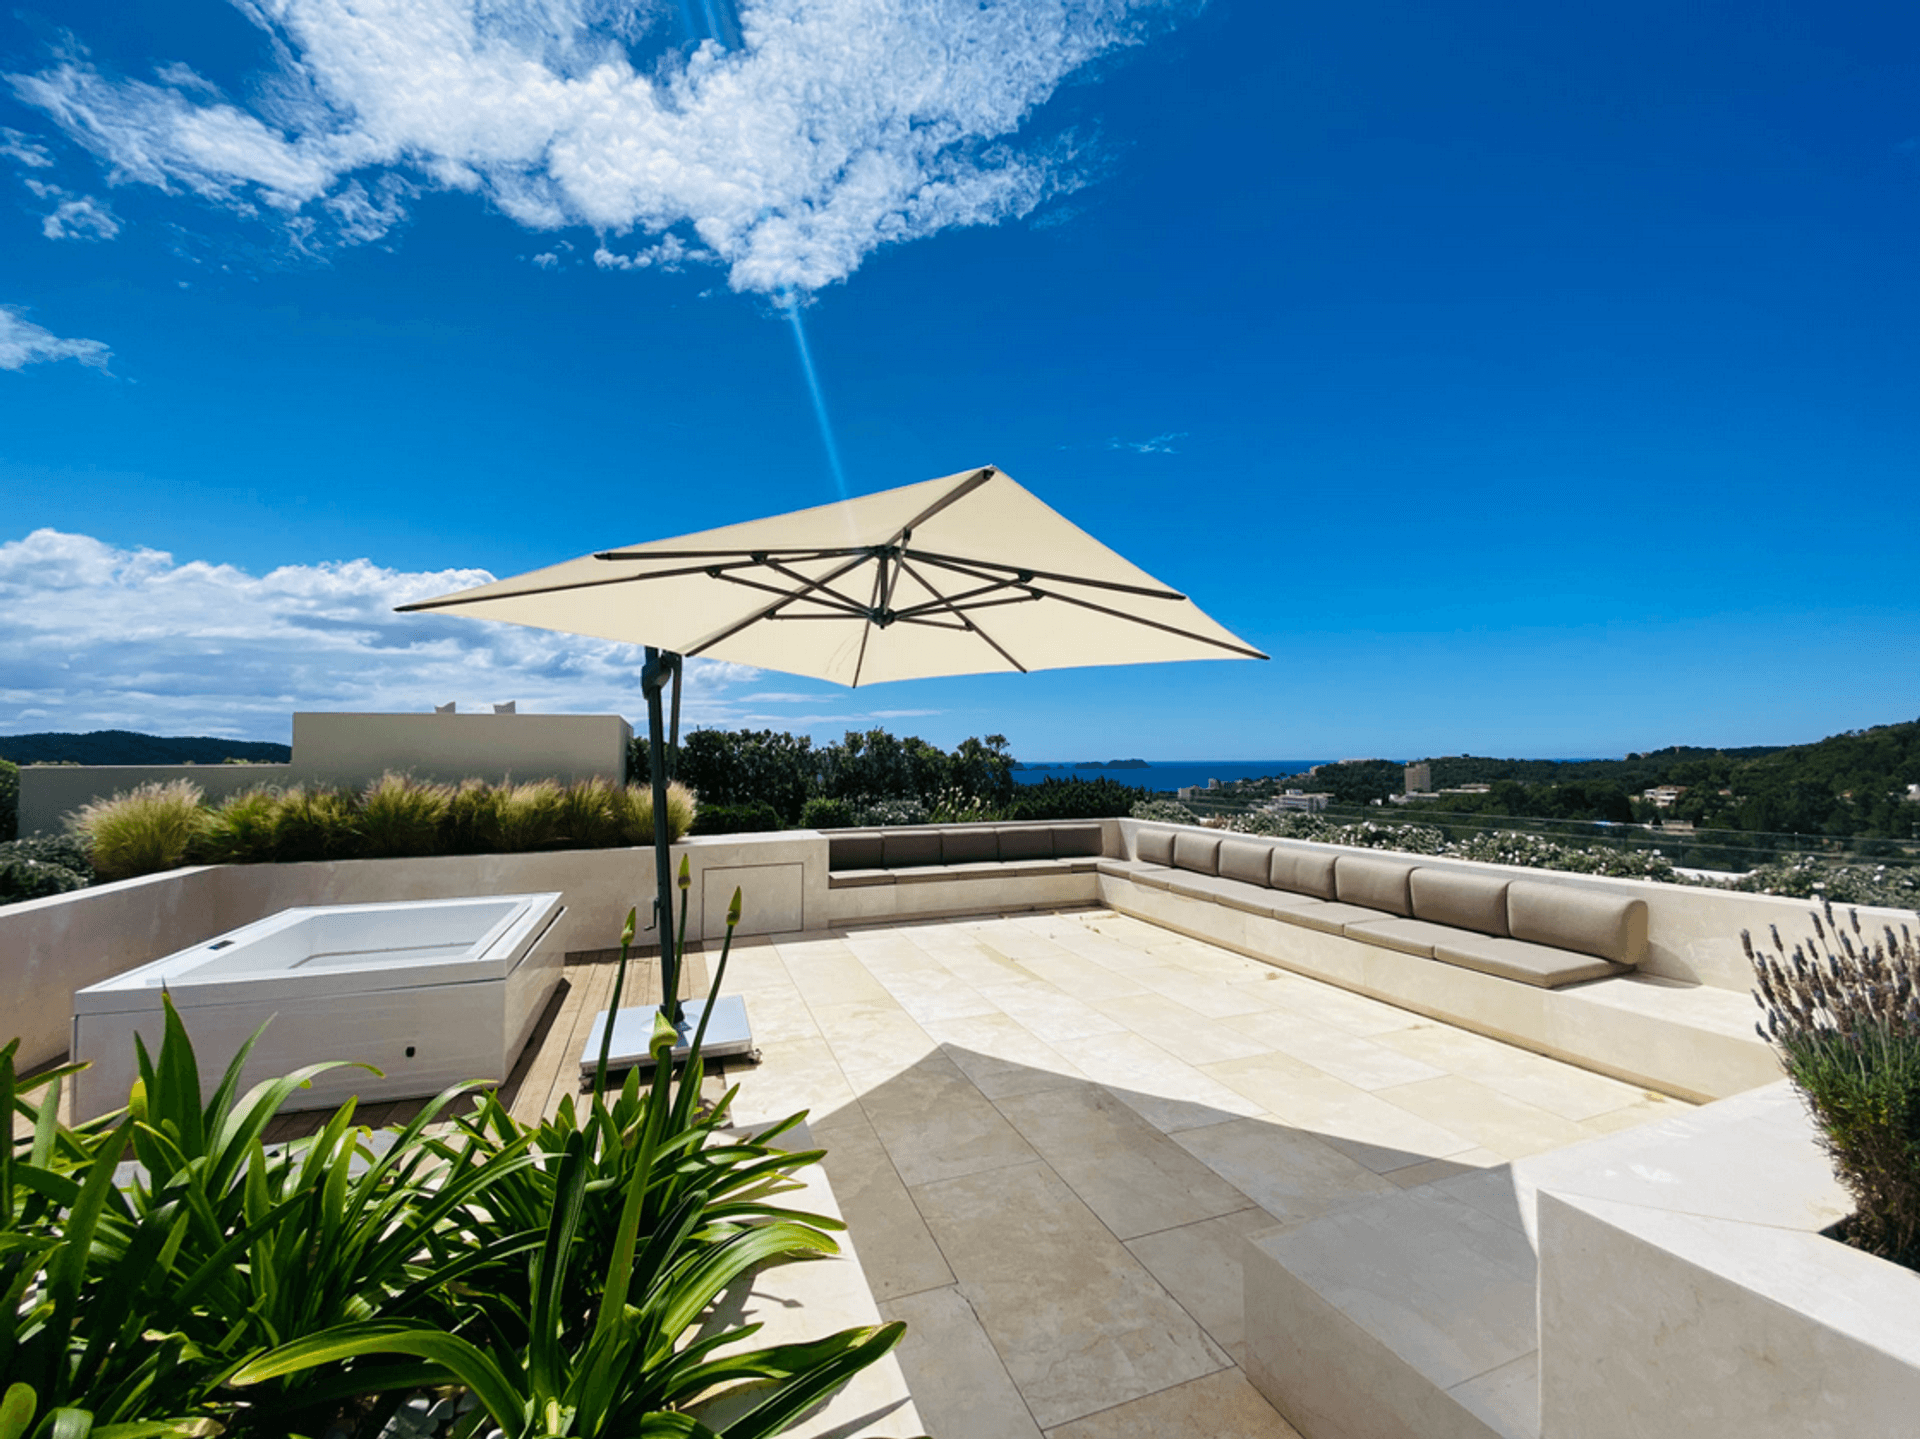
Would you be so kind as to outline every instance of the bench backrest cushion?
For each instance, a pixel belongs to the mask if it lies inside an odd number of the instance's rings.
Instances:
[[[882,836],[876,832],[829,833],[829,870],[836,871],[863,869],[878,869],[884,867]]]
[[[1098,823],[1052,826],[1053,852],[1057,858],[1101,856],[1104,851],[1104,840],[1102,828]]]
[[[1321,899],[1332,900],[1335,896],[1335,854],[1275,846],[1272,852],[1269,885],[1273,888]]]
[[[1370,856],[1339,855],[1335,864],[1335,892],[1339,901],[1404,917],[1411,917],[1412,907],[1409,879],[1415,865],[1409,861]]]
[[[1418,867],[1409,876],[1414,919],[1501,937],[1508,936],[1507,893],[1510,881],[1505,878],[1430,867]]]
[[[991,828],[941,830],[941,863],[948,865],[997,861],[999,857],[998,838],[996,831]]]
[[[1147,863],[1168,866],[1173,864],[1174,831],[1170,829],[1151,829],[1143,828],[1137,832],[1135,841],[1136,855],[1139,860]]]
[[[1508,925],[1513,938],[1596,956],[1635,966],[1645,958],[1647,942],[1647,904],[1642,899],[1561,883],[1515,880],[1508,887]]]
[[[1049,859],[1054,857],[1052,830],[1046,827],[1007,827],[998,830],[999,858],[1004,861]]]
[[[894,869],[939,865],[942,861],[941,834],[935,827],[910,829],[882,831],[883,868]]]
[[[1221,839],[1217,836],[1183,832],[1176,833],[1173,850],[1174,867],[1206,875],[1217,875],[1218,861]]]
[[[1269,884],[1272,846],[1259,841],[1242,839],[1222,840],[1219,853],[1218,872],[1221,877],[1264,887]]]

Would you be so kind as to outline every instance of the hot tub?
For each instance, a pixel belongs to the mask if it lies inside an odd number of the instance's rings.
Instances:
[[[559,978],[562,955],[544,940],[563,910],[559,892],[288,909],[75,993],[73,1056],[92,1065],[75,1077],[76,1113],[92,1114],[123,1106],[137,1073],[134,1035],[155,1055],[163,1032],[162,992],[170,993],[193,1041],[207,1095],[241,1045],[264,1021],[272,1020],[243,1071],[242,1088],[316,1062],[347,1059],[375,1066],[381,1076],[356,1068],[329,1070],[291,1101],[298,1108],[332,1106],[351,1094],[368,1101],[428,1096],[462,1080],[504,1082]]]

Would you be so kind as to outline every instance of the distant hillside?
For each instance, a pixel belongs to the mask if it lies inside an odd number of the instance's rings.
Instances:
[[[18,764],[41,763],[69,763],[96,765],[219,764],[228,759],[284,763],[291,759],[291,746],[275,743],[192,736],[157,736],[121,730],[105,730],[81,734],[47,732],[0,737],[0,757]]]
[[[1486,783],[1492,792],[1480,795],[1442,795],[1422,803],[1442,810],[1522,817],[1613,820],[1672,818],[1707,827],[1762,832],[1903,839],[1920,837],[1920,806],[1907,799],[1910,786],[1920,784],[1920,719],[1844,733],[1804,745],[1718,749],[1675,747],[1613,759],[1560,761],[1448,756],[1427,759],[1436,790]],[[1355,761],[1325,766],[1300,780],[1306,787],[1331,792],[1340,804],[1367,803],[1402,789],[1403,770],[1385,761]],[[1657,786],[1675,786],[1685,791],[1665,811],[1658,811],[1639,796]]]

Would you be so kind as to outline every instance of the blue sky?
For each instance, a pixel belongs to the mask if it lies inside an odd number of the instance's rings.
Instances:
[[[713,665],[692,672],[690,716],[824,734],[876,722],[943,742],[999,730],[1026,759],[1616,754],[1670,743],[1785,743],[1920,714],[1920,623],[1911,559],[1920,440],[1920,13],[1895,5],[1542,6],[874,0],[570,0],[112,4],[27,2],[0,30],[0,731],[125,727],[285,738],[289,711],[519,700],[524,710],[637,710],[634,652],[459,620],[390,615],[392,603],[592,551],[832,500],[839,492],[786,316],[798,304],[847,485],[856,494],[993,462],[1275,659],[964,679],[848,690]]]

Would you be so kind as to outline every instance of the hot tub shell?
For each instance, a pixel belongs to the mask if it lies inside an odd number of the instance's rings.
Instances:
[[[353,1094],[368,1102],[428,1096],[462,1080],[505,1081],[559,979],[563,957],[546,939],[563,911],[559,892],[289,909],[81,990],[74,995],[73,1056],[91,1065],[75,1077],[76,1113],[95,1114],[124,1105],[137,1072],[135,1035],[155,1054],[163,1032],[162,992],[169,993],[194,1043],[204,1092],[209,1094],[242,1044],[263,1023],[272,1020],[243,1070],[242,1089],[312,1063],[344,1059],[376,1067],[330,1069],[293,1098],[293,1108],[330,1107]]]

